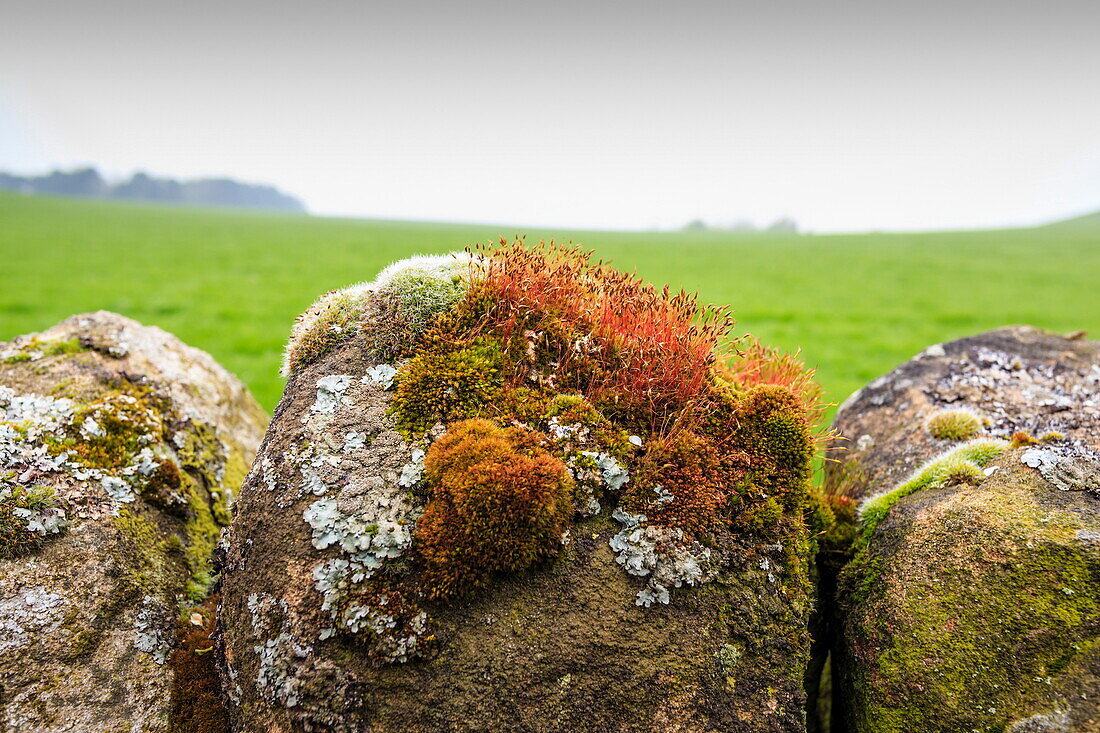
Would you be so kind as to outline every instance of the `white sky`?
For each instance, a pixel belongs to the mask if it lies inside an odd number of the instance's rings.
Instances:
[[[671,228],[697,217],[719,224],[746,217],[762,223],[787,214],[811,230],[922,229],[1031,223],[1100,208],[1100,2],[751,2],[466,2],[317,2],[284,9],[270,3],[57,2],[0,0],[0,169],[28,172],[87,163],[118,176],[139,169],[180,177],[223,175],[270,183],[302,198],[314,213],[570,227]]]

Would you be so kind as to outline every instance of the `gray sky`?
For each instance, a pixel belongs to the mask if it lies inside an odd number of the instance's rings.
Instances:
[[[786,214],[817,231],[1009,225],[1100,209],[1100,10],[1098,2],[751,2],[394,2],[236,3],[0,0],[0,168],[26,172],[90,162],[117,176],[137,168],[174,176],[226,175],[275,184],[303,198],[314,213],[555,226],[633,228],[677,226],[697,216],[719,224],[744,217],[764,222]]]

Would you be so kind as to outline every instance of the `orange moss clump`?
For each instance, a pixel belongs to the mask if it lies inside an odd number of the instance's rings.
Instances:
[[[700,305],[695,294],[658,289],[631,274],[617,271],[601,262],[591,262],[591,253],[550,242],[527,248],[521,239],[511,243],[501,240],[499,244],[476,253],[487,261],[483,280],[470,296],[488,304],[482,327],[495,332],[507,345],[521,337],[530,345],[527,350],[555,372],[547,377],[549,383],[578,389],[589,401],[605,410],[614,405],[655,431],[670,424],[672,415],[701,394],[710,380],[711,370],[727,341],[733,321],[727,308]]]
[[[815,425],[819,422],[827,406],[822,388],[815,380],[815,370],[807,369],[796,354],[786,354],[773,347],[762,344],[754,337],[749,336],[739,343],[737,357],[720,363],[717,370],[721,378],[745,388],[764,385],[774,385],[787,388],[802,404],[810,424]]]
[[[485,419],[471,419],[452,424],[447,433],[432,445],[425,459],[425,470],[431,497],[417,526],[416,538],[424,568],[425,595],[436,599],[456,596],[486,584],[494,573],[523,571],[559,554],[571,515],[573,482],[564,464],[542,448],[540,434],[519,427],[501,428]]]

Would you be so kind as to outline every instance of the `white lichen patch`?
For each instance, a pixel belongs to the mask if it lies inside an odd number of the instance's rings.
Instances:
[[[389,612],[386,606],[388,599],[383,595],[374,605],[353,602],[346,605],[338,620],[340,627],[353,634],[371,634],[375,653],[386,662],[395,663],[404,663],[420,655],[424,640],[428,633],[428,615],[421,611],[406,621]]]
[[[289,708],[295,707],[299,700],[299,680],[294,673],[298,666],[300,660],[304,659],[313,651],[310,646],[296,643],[290,635],[284,632],[253,648],[259,659],[259,668],[255,684],[258,691],[266,698],[277,701]]]
[[[580,453],[566,454],[566,465],[578,488],[579,498],[577,513],[582,518],[594,517],[601,509],[600,499],[604,491],[618,492],[629,480],[629,471],[608,453],[594,451],[581,451]]]
[[[319,550],[337,547],[348,556],[355,582],[371,576],[388,559],[399,557],[412,543],[412,534],[418,512],[401,493],[372,492],[357,498],[354,513],[344,513],[338,497],[326,497],[313,502],[303,513],[303,518],[312,529],[312,544]]]
[[[289,611],[289,605],[285,600],[276,597],[269,593],[251,593],[246,601],[251,617],[251,624],[254,632],[258,635],[268,633],[277,628],[281,628]]]
[[[381,363],[368,368],[363,381],[370,381],[376,384],[383,390],[390,390],[393,386],[395,377],[398,371],[394,366],[385,363]]]
[[[979,347],[967,351],[949,363],[945,375],[925,391],[936,405],[954,408],[965,406],[979,412],[986,421],[988,433],[1007,438],[1018,431],[1038,437],[1050,432],[1067,432],[1068,427],[1100,423],[1100,405],[1097,400],[1100,389],[1100,365],[1079,360],[1032,360],[985,347]]]
[[[292,446],[283,452],[283,458],[287,465],[297,468],[301,480],[298,491],[293,493],[292,499],[296,500],[308,495],[322,496],[329,492],[330,482],[334,482],[339,478],[341,461],[339,456],[326,452],[316,444],[311,442],[300,448]],[[266,456],[261,462],[262,479],[267,487],[273,491],[277,488],[278,482],[273,465]]]
[[[42,586],[31,586],[0,600],[0,653],[29,645],[35,636],[53,632],[61,625],[65,601],[59,594],[51,592]]]
[[[310,413],[324,416],[332,414],[337,408],[350,402],[344,395],[352,381],[353,377],[346,375],[330,375],[318,379],[316,385],[316,399],[310,409]],[[309,416],[302,418],[303,424],[309,420]]]
[[[415,486],[422,480],[424,472],[424,464],[426,453],[423,449],[418,448],[414,448],[411,454],[409,462],[402,467],[401,473],[398,479],[398,485],[405,488],[411,488]]]
[[[133,625],[133,647],[152,656],[153,660],[161,666],[167,663],[172,647],[172,631],[171,614],[165,605],[152,596],[145,596]]]
[[[616,555],[616,561],[631,575],[647,578],[647,584],[637,594],[636,605],[650,607],[655,603],[668,604],[670,600],[669,588],[700,585],[714,578],[717,572],[709,548],[686,536],[682,529],[648,524],[646,516],[630,514],[617,507],[612,515],[614,519],[624,525],[624,529],[612,537],[609,544]]]
[[[25,528],[27,532],[38,534],[45,536],[59,534],[69,525],[64,510],[56,507],[26,508],[17,506],[12,509],[12,514],[26,523]],[[10,498],[10,489],[0,488],[0,503]]]
[[[1028,448],[1020,457],[1021,462],[1028,467],[1038,470],[1050,484],[1063,491],[1086,490],[1100,495],[1100,451],[1076,441],[1062,441]]]
[[[0,386],[0,488],[31,490],[38,484],[52,486],[70,478],[82,483],[82,490],[65,494],[69,498],[79,498],[82,508],[80,516],[93,517],[103,513],[116,514],[122,506],[136,501],[141,486],[160,467],[154,447],[164,417],[129,394],[112,394],[100,399],[78,423],[75,417],[79,405],[68,399],[18,393],[8,387]],[[116,421],[132,425],[141,448],[130,456],[126,464],[109,468],[87,466],[77,461],[73,451],[50,452],[66,440],[84,441],[101,439],[107,435],[102,416],[107,414]],[[26,516],[32,531],[55,534],[66,525],[66,511],[58,509]],[[187,445],[187,433],[182,430],[176,434],[177,449]]]
[[[603,484],[607,490],[616,492],[621,490],[629,480],[629,472],[611,455],[602,452],[598,453],[585,451],[583,454],[593,459],[600,471]]]
[[[105,476],[101,479],[100,483],[104,491],[115,505],[134,502],[136,495],[131,485],[126,481],[120,478],[113,476]]]
[[[362,449],[366,445],[367,439],[367,435],[362,432],[353,430],[346,433],[341,452],[348,453]]]
[[[301,644],[287,632],[294,627],[290,613],[290,607],[286,600],[265,592],[250,594],[247,599],[247,607],[250,613],[252,631],[261,642],[252,647],[258,658],[258,670],[255,685],[260,694],[268,699],[277,701],[288,707],[297,706],[300,685],[297,674],[303,660],[309,656],[313,649],[307,644]],[[231,698],[235,693],[239,698],[241,691],[235,674],[230,673],[230,678],[236,688],[229,691]]]

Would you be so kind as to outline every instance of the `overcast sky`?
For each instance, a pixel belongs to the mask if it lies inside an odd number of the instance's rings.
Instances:
[[[314,213],[572,227],[640,228],[677,226],[696,217],[719,223],[741,218],[764,222],[788,214],[812,230],[918,229],[1031,223],[1100,207],[1100,2],[923,0],[919,2],[573,2],[319,2],[307,3],[0,0],[0,168],[25,172],[90,163],[115,176],[141,169],[179,177],[223,175],[270,183],[301,197]]]

